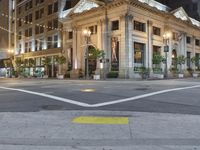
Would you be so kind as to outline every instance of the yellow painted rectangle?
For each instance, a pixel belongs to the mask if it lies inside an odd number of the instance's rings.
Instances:
[[[103,117],[87,116],[82,116],[74,118],[72,122],[74,123],[81,124],[128,124],[129,122],[129,121],[128,117]]]

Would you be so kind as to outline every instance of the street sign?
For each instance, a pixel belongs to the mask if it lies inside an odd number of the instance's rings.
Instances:
[[[169,46],[164,46],[164,52],[169,52]]]

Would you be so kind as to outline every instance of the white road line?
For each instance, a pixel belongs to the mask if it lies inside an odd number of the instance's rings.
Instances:
[[[121,103],[125,102],[132,101],[148,97],[161,94],[165,93],[169,93],[170,92],[183,90],[187,89],[198,88],[200,87],[200,85],[195,85],[197,86],[193,86],[180,88],[169,89],[155,92],[146,94],[133,97],[119,100],[112,101],[108,102],[100,103],[92,105],[92,107],[100,107],[110,105]]]
[[[22,92],[34,95],[36,95],[49,98],[52,99],[64,102],[76,105],[84,107],[100,107],[110,105],[121,103],[125,102],[132,101],[148,97],[165,93],[169,93],[170,92],[184,90],[188,89],[199,88],[200,86],[200,85],[196,85],[196,86],[185,87],[179,88],[170,89],[154,92],[142,95],[132,97],[124,99],[112,101],[101,103],[93,104],[89,104],[76,101],[60,97],[46,94],[44,93],[35,92],[21,89],[10,88],[6,87],[0,87],[0,89],[2,89],[16,91]]]
[[[90,106],[89,104],[76,101],[60,97],[47,94],[43,93],[36,92],[20,89],[10,88],[4,87],[0,87],[0,89],[10,90],[13,91],[17,91],[30,94],[40,96],[45,97],[56,100],[72,104],[84,107],[90,107]]]

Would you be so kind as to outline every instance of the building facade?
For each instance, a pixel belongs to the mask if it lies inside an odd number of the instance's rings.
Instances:
[[[47,58],[52,62],[48,64],[48,73],[49,77],[56,77],[59,71],[59,67],[56,63],[55,58],[63,54],[62,47],[62,25],[59,21],[59,17],[60,18],[65,5],[65,0],[17,0],[15,6],[15,29],[16,33],[15,44],[15,53],[16,59],[20,59],[25,62],[29,63],[30,59],[34,60],[36,68],[34,69],[29,67],[25,71],[31,75],[37,72],[39,76],[44,73],[45,69],[43,62],[43,60]]]
[[[0,59],[4,58],[9,57],[8,51],[12,49],[13,49],[13,44],[15,44],[11,41],[13,41],[13,36],[12,31],[13,33],[12,22],[9,18],[12,18],[13,14],[12,15],[13,5],[13,1],[11,0],[1,0],[0,3],[0,36]],[[5,16],[6,14],[7,16],[7,17]]]
[[[189,17],[182,7],[172,11],[166,6],[153,0],[115,0],[105,3],[101,1],[85,0],[80,0],[80,2],[74,7],[63,12],[64,16],[60,19],[63,23],[63,49],[65,54],[68,59],[67,67],[71,69],[71,77],[77,77],[81,69],[86,74],[87,67],[89,67],[89,72],[94,74],[94,72],[98,73],[102,70],[107,73],[111,71],[115,71],[119,73],[119,77],[124,78],[136,78],[140,77],[139,68],[145,67],[150,69],[150,75],[154,74],[153,70],[154,66],[152,61],[154,53],[158,53],[166,58],[167,66],[162,62],[160,67],[164,70],[166,66],[168,74],[170,74],[170,69],[174,67],[174,59],[180,55],[184,55],[188,61],[183,67],[184,70],[195,67],[189,60],[194,56],[200,57],[200,23],[196,20]],[[88,56],[86,56],[88,50],[90,55],[91,48],[97,48],[104,51],[106,60],[102,67],[101,61],[90,59],[88,60],[88,64],[86,64]],[[91,34],[88,42],[83,34],[83,30],[88,29]],[[163,35],[170,35],[166,43],[164,42]],[[169,52],[164,52],[164,48],[167,44],[169,48]]]

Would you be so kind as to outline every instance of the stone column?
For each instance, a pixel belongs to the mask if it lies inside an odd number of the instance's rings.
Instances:
[[[76,78],[75,79],[79,77],[78,63],[77,60],[78,62],[77,57],[77,48],[78,50],[77,45],[77,31],[78,33],[77,27],[73,27],[73,47],[72,45],[73,49],[73,59],[72,57],[73,62],[72,65],[73,63],[72,70],[70,73],[70,77],[72,78]]]
[[[148,30],[147,28],[148,32],[147,31],[148,36],[147,34],[148,40],[148,47],[146,51],[147,55],[146,54],[147,58],[146,67],[150,69],[150,75],[154,74],[153,73],[153,69],[152,71],[153,66],[152,65],[153,51],[153,42],[152,44],[153,38],[152,40],[153,32],[153,25],[152,27],[153,23],[153,22],[149,20],[147,22],[148,27],[147,25]]]
[[[131,74],[133,74],[133,67],[132,69],[133,63],[133,59],[132,55],[133,45],[132,39],[133,23],[132,25],[133,16],[129,14],[125,14],[120,17],[120,21],[121,35],[120,43],[119,60],[119,77],[124,78],[130,77]]]
[[[192,38],[192,56],[191,57],[197,56],[196,55],[196,42],[195,44],[196,37],[194,35]],[[192,64],[192,69],[195,69],[196,65],[194,64]]]

